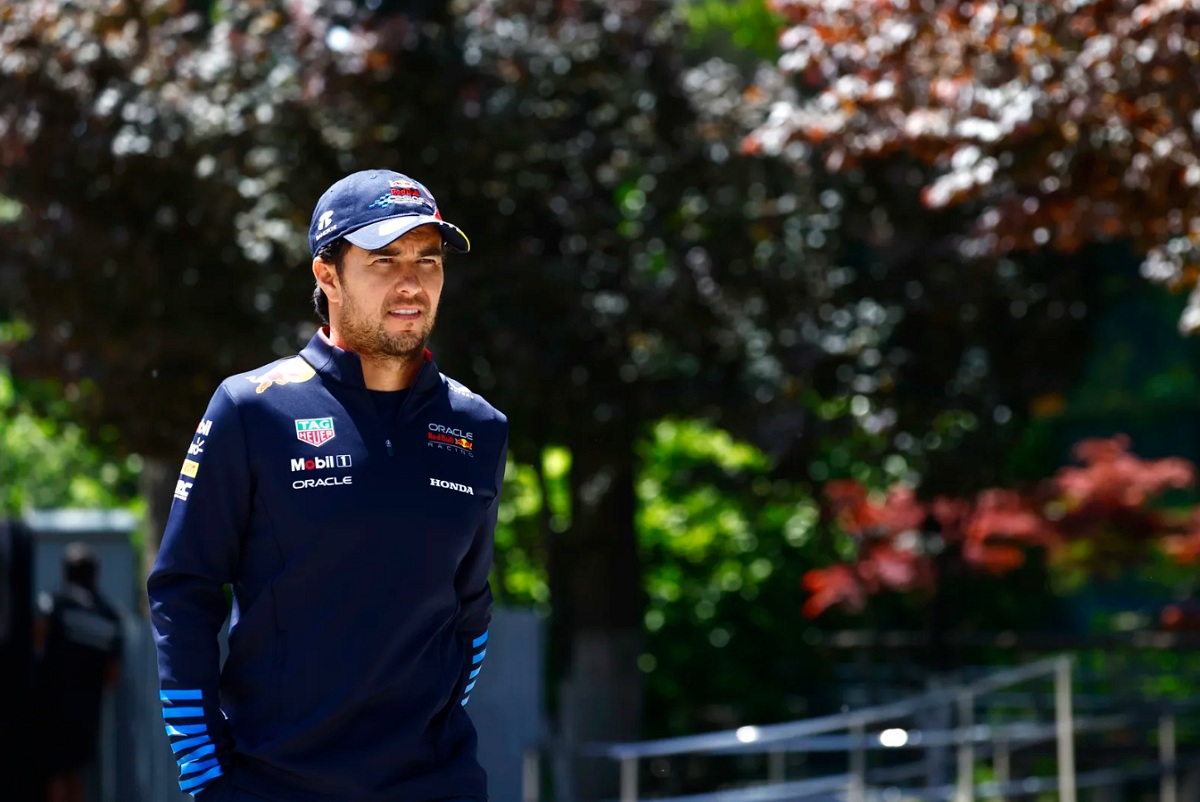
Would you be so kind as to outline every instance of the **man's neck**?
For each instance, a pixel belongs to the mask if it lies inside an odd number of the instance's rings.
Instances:
[[[423,361],[423,354],[420,360],[401,357],[376,358],[360,354],[363,377],[367,390],[396,391],[406,389],[414,383]]]
[[[365,354],[347,346],[332,325],[324,333],[330,343],[346,351],[359,354],[365,386],[370,390],[385,391],[396,391],[406,389],[414,383],[424,361],[424,350],[414,357],[380,356]]]

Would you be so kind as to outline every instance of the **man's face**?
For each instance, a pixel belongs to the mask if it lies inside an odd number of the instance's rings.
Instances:
[[[434,226],[420,226],[377,251],[368,251],[353,245],[349,246],[335,293],[329,293],[331,322],[343,346],[364,356],[419,358],[433,329],[443,283],[442,237]]]

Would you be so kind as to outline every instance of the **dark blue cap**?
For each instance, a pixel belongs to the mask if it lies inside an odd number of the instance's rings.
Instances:
[[[424,185],[402,174],[387,170],[368,170],[353,173],[333,184],[320,198],[313,213],[309,235],[310,250],[314,255],[321,247],[341,237],[366,250],[377,250],[421,225],[434,225],[439,228],[444,244],[454,250],[466,253],[470,248],[469,240],[459,228],[442,220],[434,197]]]

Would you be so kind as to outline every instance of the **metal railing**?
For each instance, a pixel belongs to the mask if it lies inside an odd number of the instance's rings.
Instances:
[[[966,802],[1053,791],[1060,802],[1076,802],[1079,788],[1109,787],[1131,778],[1137,771],[1107,768],[1076,774],[1075,735],[1110,732],[1134,723],[1128,714],[1075,717],[1071,656],[1056,656],[887,704],[811,719],[642,742],[585,745],[576,754],[613,760],[619,768],[619,802],[637,802],[641,796],[641,765],[646,759],[690,755],[767,755],[767,775],[753,785],[714,792],[655,798],[657,802],[765,802],[836,796],[848,802],[866,802],[871,796],[872,781],[889,784],[918,777],[925,771],[925,763],[868,770],[868,752],[908,749],[953,748],[956,752],[956,780],[952,785],[905,789],[906,798]],[[1027,682],[1048,679],[1053,683],[1053,722],[976,723],[976,709],[985,697]],[[1177,802],[1175,715],[1169,710],[1160,712],[1157,723],[1158,765],[1147,777],[1158,777],[1162,802]],[[845,752],[847,772],[798,780],[786,779],[785,760],[787,753],[815,753]],[[1011,756],[1016,749],[1053,742],[1057,768],[1053,777],[1011,778]],[[908,729],[880,726],[948,706],[957,710],[957,726],[946,729]],[[533,750],[526,754],[524,802],[539,802],[540,752]],[[977,759],[991,757],[994,781],[976,783],[974,772]]]

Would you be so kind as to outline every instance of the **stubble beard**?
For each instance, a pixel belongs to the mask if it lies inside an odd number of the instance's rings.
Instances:
[[[381,361],[413,362],[423,359],[425,349],[436,319],[426,305],[422,310],[426,323],[420,330],[395,334],[389,333],[378,320],[371,320],[356,307],[347,305],[343,308],[339,328],[340,338],[349,348],[363,358]],[[386,311],[381,313],[386,316]]]

